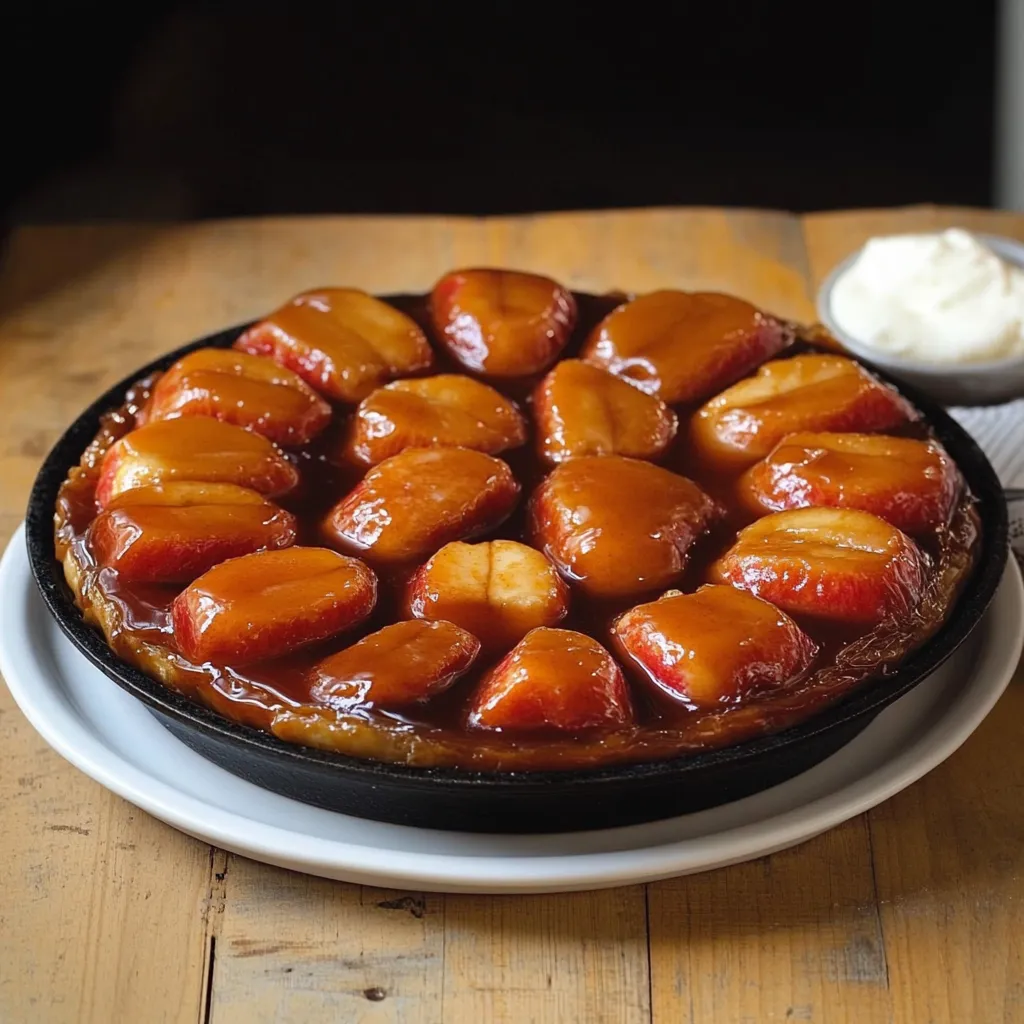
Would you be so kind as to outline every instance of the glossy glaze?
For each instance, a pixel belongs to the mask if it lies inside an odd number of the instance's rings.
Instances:
[[[471,699],[468,723],[472,728],[510,733],[578,733],[596,729],[623,728],[633,721],[632,701],[622,670],[609,653],[592,637],[566,629],[538,628],[527,634],[516,646],[481,682]]]
[[[426,558],[443,544],[483,533],[507,518],[521,490],[506,463],[489,455],[463,448],[407,449],[370,470],[357,487],[328,513],[323,526],[323,535],[333,546],[377,565],[407,564]]]
[[[283,550],[263,551],[224,561],[195,580],[174,599],[171,610],[175,640],[184,655],[196,663],[224,661],[242,664],[282,656],[316,641],[329,639],[367,619],[376,602],[377,580],[365,563],[324,548],[294,546]]]
[[[291,547],[297,540],[297,518],[253,490],[232,484],[179,481],[136,488],[115,496],[91,524],[88,543],[99,564],[113,569],[126,581],[145,583],[187,583],[225,560],[261,550]]]
[[[265,438],[249,430],[206,417],[185,417],[177,419],[147,423],[118,440],[104,455],[96,490],[96,500],[104,508],[118,495],[136,487],[180,481],[199,481],[213,483],[229,483],[250,488],[270,497],[275,497],[293,490],[299,482],[299,472],[278,448]]]
[[[702,406],[692,418],[692,443],[708,462],[736,466],[763,458],[788,434],[803,431],[875,432],[892,430],[913,417],[913,410],[895,391],[885,386],[855,362],[842,356],[810,354],[764,364],[754,375],[730,387]]]
[[[878,517],[866,512],[818,507],[809,507],[768,515],[741,530],[734,545],[710,568],[711,579],[745,589],[788,612],[873,626],[888,617],[912,616],[921,600],[927,579],[927,558],[908,536]]]
[[[683,576],[694,543],[707,532],[718,512],[713,501],[695,483],[662,467],[619,456],[589,457],[574,458],[556,467],[534,492],[529,506],[529,535],[533,544],[546,553],[560,570],[588,595],[601,598],[631,597],[674,585]]]
[[[143,420],[150,422],[188,416],[208,416],[249,429],[280,445],[291,447],[300,446],[310,441],[326,427],[331,418],[331,407],[296,374],[272,361],[239,351],[212,348],[198,350],[182,358],[161,377],[143,414]]]
[[[396,709],[426,701],[445,691],[472,666],[480,651],[480,641],[473,635],[448,621],[432,622],[415,619],[386,626],[318,663],[312,670],[311,699],[328,707],[343,711],[373,708]]]
[[[435,336],[462,368],[496,378],[523,377],[542,371],[553,363],[569,339],[579,314],[573,294],[546,276],[513,271],[482,268],[454,271],[440,278],[430,295],[430,310]]]
[[[544,379],[533,396],[534,415],[537,424],[538,452],[544,463],[556,464],[581,455],[617,455],[654,460],[661,456],[675,437],[678,423],[675,413],[663,402],[601,368],[579,360],[562,360]]]
[[[631,659],[659,689],[690,707],[707,708],[738,703],[756,693],[770,692],[795,683],[807,671],[818,652],[818,646],[793,620],[771,604],[735,587],[708,585],[691,594],[671,594],[630,610],[616,621],[613,631],[616,647],[627,659]]]
[[[792,337],[782,323],[741,299],[723,294],[660,290],[639,297],[613,311],[595,328],[583,349],[583,358],[633,382],[637,387],[670,403],[701,401],[719,391],[779,352]]]
[[[554,626],[564,619],[569,609],[570,591],[549,560],[538,550],[513,540],[498,539],[474,544],[455,542],[445,545],[415,573],[410,581],[405,609],[410,616],[433,620],[448,620],[466,629],[479,639],[489,652],[505,653],[533,628]]]
[[[440,447],[463,447],[494,455],[525,444],[528,434],[527,423],[515,403],[484,383],[460,374],[442,374],[423,378],[397,381],[375,391],[360,403],[354,414],[346,442],[345,456],[356,463],[368,466],[375,465],[407,448]]]
[[[355,288],[322,288],[300,294],[241,336],[235,347],[255,355],[270,356],[295,372],[318,391],[333,400],[358,401],[378,386],[397,377],[426,371],[433,364],[433,353],[422,329],[406,314]]]
[[[939,444],[919,439],[860,434],[806,433],[787,436],[768,456],[745,474],[740,487],[754,509],[774,512],[813,505],[857,509],[878,515],[904,532],[917,535],[945,527],[962,487],[959,471]]]
[[[433,549],[408,562],[403,556],[378,563],[377,601],[368,618],[351,629],[269,661],[193,663],[176,647],[170,611],[181,585],[133,584],[97,564],[88,540],[103,457],[136,422],[154,384],[148,379],[129,391],[122,409],[114,410],[60,492],[56,546],[75,592],[83,596],[89,619],[100,624],[116,653],[224,715],[292,741],[371,758],[412,764],[520,770],[580,767],[657,759],[734,743],[796,723],[853,688],[868,675],[885,674],[940,626],[972,564],[979,526],[968,496],[959,495],[946,527],[918,540],[928,558],[925,585],[916,607],[904,618],[874,627],[793,613],[795,621],[820,649],[812,664],[792,685],[752,693],[748,700],[698,708],[666,695],[621,651],[632,712],[629,722],[560,735],[551,729],[502,731],[466,727],[475,696],[502,653],[482,651],[464,673],[425,701],[332,705],[317,667],[408,614],[409,584],[418,567],[445,542],[427,530]],[[341,456],[354,404],[335,408],[333,424],[317,439],[283,458],[289,480],[274,479],[280,494],[271,500],[296,517],[299,544],[322,544],[325,517],[359,485],[363,471]],[[679,589],[691,593],[707,580],[711,566],[735,542],[736,532],[759,513],[736,499],[739,468],[726,461],[701,462],[684,432],[657,459],[664,468],[686,477],[723,507],[724,517],[714,519],[689,548],[687,567],[674,580]],[[527,501],[549,471],[539,456],[530,397],[541,379],[539,375],[490,383],[522,407],[533,435],[525,445],[501,453],[523,493],[512,498],[504,520],[483,528],[479,541],[499,538],[520,541],[528,536]],[[632,606],[659,597],[660,588],[627,597],[599,597],[572,583],[567,615],[560,625],[612,648],[612,623]],[[562,353],[575,358],[586,338],[622,297],[577,296],[581,319]],[[430,318],[425,297],[397,301],[400,311],[429,332]],[[907,436],[926,438],[926,426],[907,419],[894,429]],[[436,372],[456,370],[449,353],[439,346],[435,359]],[[627,543],[619,548],[622,564],[629,567],[633,552]],[[687,421],[695,409],[684,405],[672,410]],[[335,675],[352,681],[350,668]]]

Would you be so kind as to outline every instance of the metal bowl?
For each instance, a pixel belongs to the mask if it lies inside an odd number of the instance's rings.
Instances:
[[[145,706],[181,741],[218,765],[262,787],[307,803],[356,816],[414,826],[468,831],[529,833],[603,828],[665,818],[729,802],[781,783],[830,756],[862,731],[879,712],[927,677],[960,646],[979,622],[999,583],[1007,556],[1007,512],[1000,483],[986,457],[970,437],[932,401],[901,385],[901,389],[928,419],[936,435],[955,460],[977,500],[983,528],[979,558],[948,621],[932,639],[908,657],[890,677],[871,680],[795,727],[728,747],[656,762],[560,772],[483,772],[453,769],[425,769],[365,760],[286,743],[269,734],[232,721],[170,689],[114,656],[100,632],[84,623],[54,553],[53,518],[58,489],[97,432],[101,414],[121,404],[126,388],[143,376],[165,368],[188,351],[207,346],[229,346],[248,324],[200,339],[132,372],[89,406],[65,432],[44,461],[32,489],[27,512],[26,535],[31,569],[46,605],[65,634],[92,663]],[[407,297],[385,296],[385,301],[408,302]]]

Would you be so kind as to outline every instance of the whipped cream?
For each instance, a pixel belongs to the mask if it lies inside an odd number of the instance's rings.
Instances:
[[[872,238],[851,267],[837,279],[830,295],[831,313],[839,328],[865,346],[905,359],[931,363],[971,363],[1024,355],[1024,270],[1000,258],[971,234],[957,228],[937,234],[906,235]]]

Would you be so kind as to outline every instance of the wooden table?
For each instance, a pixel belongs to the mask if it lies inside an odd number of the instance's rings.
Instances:
[[[0,1021],[45,1024],[335,1022],[698,1022],[986,1022],[1024,1019],[1024,680],[1021,674],[975,736],[941,768],[879,808],[793,850],[709,874],[602,892],[536,897],[443,896],[381,891],[301,876],[212,849],[150,818],[80,774],[48,749],[2,691],[0,695],[0,798],[4,810],[0,859]],[[1024,216],[924,207],[795,217],[778,211],[656,210],[493,219],[327,217],[158,226],[45,227],[20,230],[12,237],[0,281],[0,528],[4,541],[19,521],[37,465],[66,422],[125,371],[197,335],[257,316],[298,290],[321,284],[351,284],[378,291],[425,288],[451,266],[486,263],[545,271],[580,289],[681,287],[732,290],[784,316],[812,319],[815,287],[831,266],[871,234],[958,225],[1024,238]]]

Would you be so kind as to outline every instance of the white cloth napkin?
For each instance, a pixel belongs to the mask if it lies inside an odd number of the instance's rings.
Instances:
[[[1024,563],[1024,399],[1018,399],[1002,405],[982,407],[954,407],[947,410],[972,436],[988,457],[1007,492],[1010,524],[1010,540],[1019,559]]]

